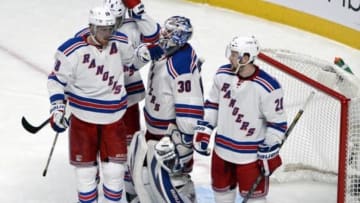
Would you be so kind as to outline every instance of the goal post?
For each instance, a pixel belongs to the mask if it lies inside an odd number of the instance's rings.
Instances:
[[[257,64],[273,76],[278,79],[284,90],[284,104],[290,120],[313,89],[317,93],[298,124],[280,152],[283,159],[283,166],[272,175],[272,179],[279,182],[292,180],[307,179],[337,183],[337,203],[360,202],[360,124],[360,92],[360,80],[354,76],[327,61],[322,60],[306,55],[285,50],[264,49],[258,56]]]

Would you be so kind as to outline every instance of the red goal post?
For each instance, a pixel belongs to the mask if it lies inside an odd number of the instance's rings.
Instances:
[[[305,179],[337,183],[337,203],[360,202],[360,106],[360,80],[353,75],[332,64],[331,61],[326,61],[302,54],[284,50],[264,49],[259,55],[256,64],[279,80],[284,90],[284,103],[289,119],[293,118],[297,111],[302,105],[311,91],[316,90],[315,96],[305,111],[303,116],[284,145],[280,152],[283,159],[283,166],[272,175],[272,179],[278,182]]]

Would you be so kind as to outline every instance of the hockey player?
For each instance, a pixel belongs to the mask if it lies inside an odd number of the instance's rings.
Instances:
[[[116,18],[116,31],[126,34],[134,49],[144,43],[150,49],[149,57],[155,60],[161,57],[164,53],[162,49],[158,45],[160,29],[160,25],[155,22],[145,11],[144,6],[140,0],[104,0],[104,7],[109,9]],[[128,107],[124,117],[124,121],[127,127],[127,142],[130,143],[132,136],[135,132],[140,130],[140,114],[138,102],[144,99],[145,93],[144,85],[139,71],[131,67],[124,66],[125,78],[125,86],[128,96]],[[90,34],[88,28],[84,28],[74,36],[82,36]],[[130,17],[126,18],[126,12]],[[145,64],[150,60],[148,60],[143,62]]]
[[[160,29],[160,25],[153,20],[145,11],[144,6],[140,0],[104,0],[104,7],[109,9],[116,18],[116,27],[117,31],[126,34],[134,49],[141,44],[143,44],[149,48],[149,57],[154,60],[160,58],[164,53],[162,49],[158,45]],[[128,105],[126,112],[123,118],[127,132],[127,143],[129,146],[134,133],[140,130],[140,117],[139,102],[145,98],[145,88],[139,71],[134,70],[136,69],[124,66],[125,78],[125,87],[128,95],[127,99]],[[129,202],[136,196],[132,186],[130,174],[126,171],[125,176],[126,195]],[[89,35],[89,29],[85,28],[77,33],[76,36]],[[145,60],[144,63],[145,64],[150,60]]]
[[[194,149],[201,154],[209,154],[208,146],[211,135],[216,127],[214,147],[212,154],[211,169],[212,186],[216,203],[235,203],[236,191],[237,186],[241,196],[245,196],[258,176],[262,173],[261,168],[265,177],[247,202],[266,202],[265,197],[268,191],[269,183],[269,177],[275,169],[281,165],[281,159],[278,153],[287,127],[287,121],[283,104],[284,97],[282,88],[278,81],[255,64],[254,61],[259,52],[259,46],[257,40],[253,37],[243,37],[237,36],[232,39],[226,50],[226,56],[231,64],[224,65],[219,68],[214,78],[213,86],[205,103],[205,113],[204,120],[199,120],[195,129],[194,142]]]
[[[110,9],[117,19],[117,30],[127,35],[134,49],[144,43],[149,50],[149,57],[154,60],[159,59],[164,53],[162,49],[158,45],[160,29],[160,25],[153,20],[145,11],[145,7],[140,0],[105,0],[104,6]],[[139,71],[132,68],[130,69],[125,67],[125,87],[128,93],[128,108],[124,116],[124,121],[127,128],[127,143],[129,147],[132,138],[135,132],[140,130],[140,117],[139,102],[145,97],[145,88]],[[133,187],[131,176],[126,169],[125,178],[126,197],[129,203],[136,197],[136,193]],[[150,61],[148,60],[144,60],[144,64]],[[125,17],[127,12],[129,17]]]
[[[146,157],[147,167],[147,173],[149,184],[143,183],[141,178],[135,177],[134,182],[136,191],[139,195],[140,202],[196,202],[194,186],[189,174],[191,172],[193,163],[193,156],[192,143],[194,130],[193,129],[198,119],[202,119],[203,115],[203,94],[201,77],[200,72],[199,60],[194,50],[188,41],[191,37],[193,32],[193,28],[188,18],[181,16],[173,16],[166,20],[161,31],[160,42],[161,47],[165,50],[165,56],[159,60],[153,60],[148,76],[148,81],[145,99],[145,105],[144,112],[147,130],[145,135],[138,135],[133,140],[133,146],[129,152],[129,157],[130,167],[133,175],[139,174],[141,170],[143,161]],[[149,51],[146,47],[140,46],[137,50],[138,55],[146,59]],[[147,193],[143,191],[144,185],[152,185]],[[143,197],[150,193],[152,197]],[[177,126],[173,128],[170,126]],[[147,145],[145,141],[146,136]]]
[[[121,67],[141,67],[145,65],[135,57],[133,48],[129,42],[127,36],[121,33],[114,33],[116,19],[109,10],[103,7],[97,7],[90,10],[89,19],[89,26],[90,34],[80,37],[71,38],[61,45],[56,52],[55,57],[56,62],[53,71],[48,78],[48,88],[51,105],[51,126],[57,132],[63,132],[70,124],[69,133],[70,162],[75,168],[79,202],[97,203],[98,193],[96,178],[98,161],[96,156],[100,157],[103,176],[103,189],[106,203],[119,203],[122,197],[124,183],[123,179],[126,166],[127,151],[125,126],[123,116],[127,107],[127,94],[124,86],[124,71]],[[69,123],[65,117],[65,97],[68,102],[68,110],[71,115]]]

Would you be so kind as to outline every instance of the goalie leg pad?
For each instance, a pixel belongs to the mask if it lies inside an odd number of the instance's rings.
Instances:
[[[134,189],[141,203],[149,203],[153,202],[151,196],[150,197],[151,192],[150,192],[143,186],[147,184],[144,182],[143,173],[143,165],[145,160],[146,154],[148,148],[145,137],[144,132],[140,131],[139,131],[134,134],[134,136],[129,147],[127,161],[128,159],[128,163],[129,171],[131,175],[134,186]]]
[[[97,168],[96,166],[92,166],[90,167],[75,167],[75,174],[77,179],[77,183],[78,197],[80,203],[86,202],[89,203],[97,203],[98,195],[96,177],[97,172]]]
[[[122,196],[124,187],[124,183],[123,179],[125,171],[125,166],[126,165],[117,163],[109,162],[102,162],[102,169],[104,180],[103,189],[106,202],[111,203],[117,203],[121,201]]]
[[[190,175],[186,174],[178,174],[180,175],[172,176],[171,175],[171,179],[172,183],[178,191],[183,200],[186,200],[183,202],[188,202],[195,203],[197,202],[196,198],[195,187],[193,182],[191,179]]]

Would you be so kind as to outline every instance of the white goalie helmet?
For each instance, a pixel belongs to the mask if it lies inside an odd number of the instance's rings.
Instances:
[[[238,52],[240,57],[239,60],[245,55],[243,54],[248,54],[249,56],[249,62],[252,62],[256,58],[259,53],[260,49],[257,39],[254,36],[248,37],[235,36],[230,42],[226,48],[226,52],[225,55],[228,59],[230,56],[232,51]]]
[[[112,14],[110,10],[104,7],[95,7],[90,10],[89,17],[89,24],[97,26],[114,26],[116,22],[115,16]]]
[[[104,7],[110,10],[115,17],[115,18],[124,17],[124,16],[126,12],[126,8],[122,1],[120,0],[105,0],[104,3]]]

